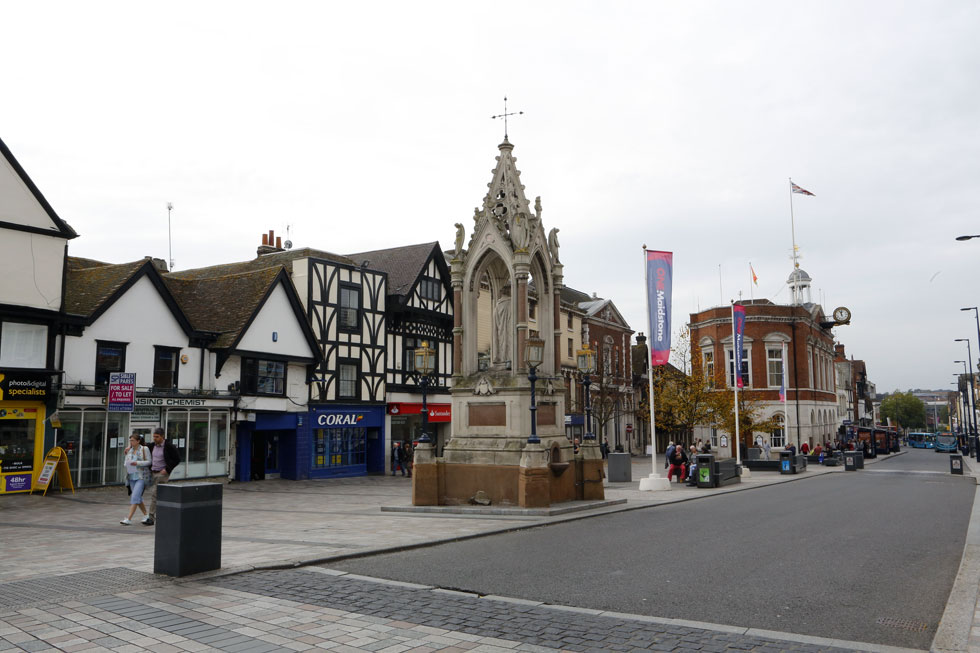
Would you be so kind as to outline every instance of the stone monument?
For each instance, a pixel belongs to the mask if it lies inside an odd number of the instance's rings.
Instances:
[[[457,222],[456,248],[450,262],[454,297],[454,370],[452,396],[452,437],[438,460],[431,445],[419,444],[414,455],[413,498],[414,505],[449,505],[469,503],[480,492],[481,503],[488,498],[492,505],[546,506],[563,501],[603,498],[601,454],[594,442],[584,443],[577,454],[565,435],[565,383],[560,373],[561,350],[560,293],[563,283],[556,228],[547,236],[543,226],[540,197],[531,209],[512,154],[513,145],[504,137],[483,204],[474,211],[472,232],[467,247],[463,250],[464,228]],[[531,389],[525,347],[529,336],[543,339],[546,344],[542,363],[537,368],[537,433],[541,443],[528,443],[531,427]],[[529,323],[529,292],[537,297],[536,333]]]

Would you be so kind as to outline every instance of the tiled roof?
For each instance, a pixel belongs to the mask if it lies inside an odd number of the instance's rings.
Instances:
[[[281,251],[263,255],[251,260],[186,270],[170,272],[165,276],[169,278],[188,279],[200,279],[222,277],[250,272],[263,269],[273,268],[277,269],[298,258],[317,258],[349,265],[356,265],[355,261],[345,256],[310,248]]]
[[[143,260],[120,264],[100,264],[94,267],[74,268],[73,263],[91,260],[69,257],[69,268],[66,277],[65,310],[68,314],[89,317],[94,313],[149,261]]]
[[[566,286],[561,289],[561,301],[566,303],[573,304],[577,306],[581,303],[593,301],[595,298],[587,294]]]
[[[73,270],[112,265],[104,262],[85,258],[68,256],[67,259],[68,269]]]
[[[429,242],[415,245],[370,251],[347,255],[358,265],[365,265],[374,270],[385,272],[388,277],[388,293],[403,295],[409,292],[422,271],[424,266],[433,250],[439,248],[438,242]]]
[[[220,276],[204,276],[197,278],[180,278],[175,275],[163,275],[164,282],[175,298],[194,329],[219,334],[213,348],[229,348],[236,342],[241,331],[247,324],[283,267],[281,263],[275,266]]]

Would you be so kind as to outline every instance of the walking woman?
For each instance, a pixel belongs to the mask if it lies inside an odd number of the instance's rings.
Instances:
[[[128,516],[119,522],[124,525],[130,525],[138,507],[146,517],[147,513],[142,496],[145,488],[151,477],[150,472],[151,458],[149,450],[143,443],[139,435],[134,434],[129,437],[129,446],[124,450],[125,456],[126,483],[130,490],[130,508]]]

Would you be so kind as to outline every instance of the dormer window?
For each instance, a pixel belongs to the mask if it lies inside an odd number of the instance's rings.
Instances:
[[[419,294],[423,299],[436,301],[440,299],[440,288],[441,284],[438,280],[426,277],[421,279],[419,283]]]

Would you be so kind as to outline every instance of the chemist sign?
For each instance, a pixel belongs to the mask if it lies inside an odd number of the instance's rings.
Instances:
[[[107,408],[108,412],[134,412],[136,373],[111,373],[109,378]]]

